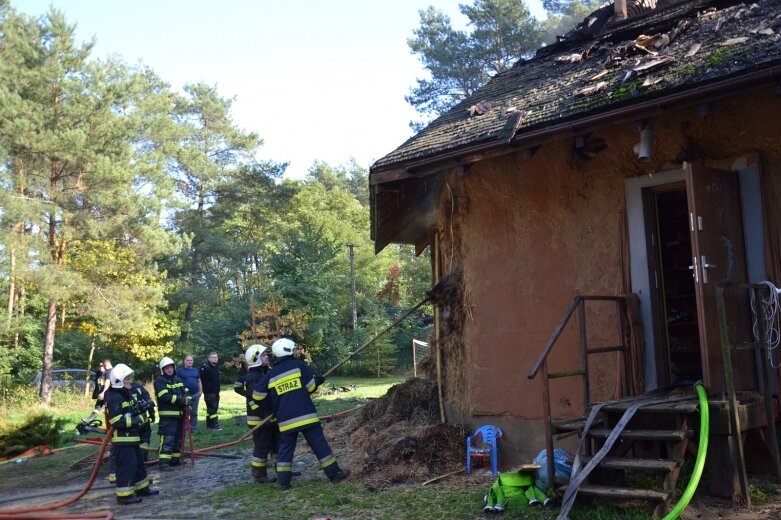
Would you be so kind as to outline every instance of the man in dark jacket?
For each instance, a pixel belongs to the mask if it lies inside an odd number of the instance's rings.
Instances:
[[[110,424],[114,429],[112,437],[112,454],[115,459],[116,469],[116,500],[118,504],[134,504],[142,501],[141,496],[159,495],[159,491],[151,488],[144,465],[144,460],[139,446],[141,442],[140,428],[149,423],[148,411],[141,408],[133,392],[133,370],[123,364],[118,364],[110,373],[110,388],[105,395]]]
[[[338,482],[349,476],[349,471],[342,471],[323,433],[315,407],[310,396],[324,380],[323,376],[313,376],[311,369],[304,362],[292,357],[297,347],[291,339],[283,338],[273,342],[272,352],[275,357],[273,368],[256,384],[252,398],[261,408],[261,417],[269,410],[274,412],[280,431],[280,444],[276,467],[278,483],[283,490],[289,489],[292,476],[292,462],[298,434],[302,434],[318,459],[327,477],[333,482]]]
[[[182,422],[185,409],[190,404],[190,398],[187,394],[183,381],[175,373],[175,363],[170,357],[163,357],[159,364],[161,374],[154,383],[154,388],[158,406],[159,425],[158,432],[160,439],[159,462],[159,470],[165,471],[181,464],[181,448]]]
[[[234,383],[234,391],[246,398],[247,427],[254,428],[264,420],[270,413],[260,416],[260,406],[256,404],[252,398],[253,389],[264,375],[269,372],[269,355],[268,348],[259,344],[254,344],[247,348],[245,355],[245,361],[247,365],[247,372]],[[251,462],[252,474],[256,483],[272,483],[277,479],[268,477],[267,468],[270,459],[275,459],[279,438],[279,431],[276,421],[272,418],[257,429],[253,430],[253,456]]]
[[[207,415],[206,418],[206,427],[216,431],[222,431],[218,418],[218,412],[220,397],[220,373],[218,363],[218,354],[215,352],[211,352],[208,357],[208,361],[204,363],[200,369],[200,375]]]

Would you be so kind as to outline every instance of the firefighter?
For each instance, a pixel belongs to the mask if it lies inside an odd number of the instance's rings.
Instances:
[[[149,393],[144,386],[134,381],[131,386],[130,392],[136,401],[136,405],[139,410],[144,412],[147,416],[148,420],[139,426],[140,447],[144,462],[148,459],[148,452],[150,448],[150,442],[152,430],[151,425],[156,421],[155,410],[155,405]],[[108,480],[111,484],[116,482],[116,456],[112,449],[109,461],[109,472]]]
[[[112,450],[116,463],[116,500],[118,504],[134,504],[142,501],[141,497],[160,494],[158,490],[151,488],[140,447],[141,440],[139,430],[141,426],[149,423],[148,411],[141,407],[132,390],[133,384],[133,370],[124,364],[119,364],[110,371],[110,388],[105,395],[110,424],[114,429],[112,437]]]
[[[275,358],[273,368],[258,382],[253,391],[252,398],[260,408],[260,417],[271,411],[277,419],[280,432],[280,440],[278,458],[276,466],[277,479],[282,490],[289,490],[292,477],[292,462],[298,434],[302,434],[313,451],[326,475],[333,483],[346,479],[350,471],[342,471],[325,437],[313,402],[310,396],[325,380],[323,376],[313,376],[311,369],[302,361],[295,358],[296,346],[292,339],[282,338],[272,343],[272,352]]]
[[[269,348],[259,344],[253,344],[246,349],[245,356],[245,362],[247,366],[247,372],[234,383],[234,390],[246,398],[247,412],[247,427],[254,428],[269,415],[260,416],[260,407],[252,398],[253,389],[262,377],[269,372]],[[268,476],[267,469],[269,462],[275,459],[279,438],[279,431],[276,421],[272,418],[252,433],[254,446],[251,464],[252,475],[256,483],[272,483],[277,480]]]
[[[170,357],[163,357],[159,363],[161,374],[155,381],[154,386],[157,401],[159,422],[158,433],[160,439],[159,460],[159,470],[164,471],[172,469],[172,467],[181,465],[181,454],[180,449],[184,412],[190,401],[183,382],[175,373],[175,363]]]

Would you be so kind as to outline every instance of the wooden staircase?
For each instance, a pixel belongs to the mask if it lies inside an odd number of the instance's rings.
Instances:
[[[580,467],[586,469],[614,430],[618,430],[618,438],[579,486],[575,479],[561,489],[565,494],[576,492],[570,486],[577,485],[577,497],[588,496],[615,501],[643,501],[648,503],[655,516],[660,517],[669,512],[686,451],[691,449],[692,438],[696,443],[696,429],[698,418],[698,401],[694,395],[671,394],[667,396],[647,395],[599,405],[599,411],[589,430],[584,432],[585,419],[553,422],[553,431],[556,438],[576,433],[583,438],[581,444]],[[621,420],[625,413],[633,405],[640,406],[628,422]]]

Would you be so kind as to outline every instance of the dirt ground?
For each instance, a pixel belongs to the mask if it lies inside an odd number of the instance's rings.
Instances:
[[[438,424],[438,410],[435,385],[419,378],[393,387],[386,396],[370,403],[357,413],[337,418],[325,425],[325,433],[342,467],[347,468],[369,489],[387,489],[399,484],[418,484],[438,476],[463,469],[463,440],[467,432],[462,427]],[[208,501],[216,490],[251,481],[249,470],[251,447],[249,442],[219,452],[240,458],[197,458],[195,465],[160,474],[154,465],[148,473],[161,492],[161,496],[145,498],[141,504],[116,507],[114,487],[105,480],[108,469],[103,466],[94,487],[82,498],[73,504],[57,510],[58,513],[81,513],[113,510],[117,519],[164,519],[231,518],[229,505],[216,506]],[[92,467],[48,475],[42,469],[46,463],[43,457],[8,469],[0,483],[0,510],[34,507],[70,498],[83,489]],[[766,520],[781,518],[781,485],[756,479],[752,484],[767,494],[767,501],[750,508],[734,508],[729,502],[710,497],[697,497],[681,517],[686,520],[705,519]],[[324,479],[314,454],[301,442],[294,461],[295,469],[302,472],[301,480]],[[461,474],[450,477],[438,484],[456,489],[474,487],[476,477]],[[484,515],[476,508],[474,518],[493,518]],[[480,478],[489,486],[492,477]],[[86,456],[92,448],[83,448]],[[189,499],[181,500],[183,492]]]

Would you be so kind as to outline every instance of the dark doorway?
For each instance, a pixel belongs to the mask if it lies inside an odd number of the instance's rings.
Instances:
[[[680,185],[656,189],[652,192],[657,240],[655,246],[657,267],[656,271],[657,283],[658,320],[662,334],[662,348],[666,351],[667,375],[670,384],[691,384],[703,378],[695,285],[692,267],[692,248],[689,226],[689,215],[686,188]]]

